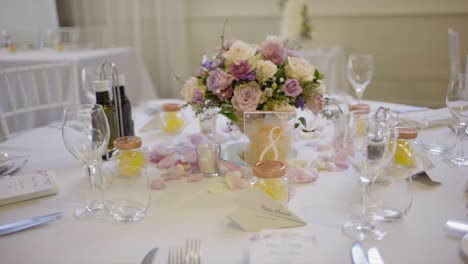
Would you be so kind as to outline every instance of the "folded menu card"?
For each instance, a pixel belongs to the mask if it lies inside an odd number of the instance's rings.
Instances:
[[[0,179],[0,206],[13,203],[36,198],[44,196],[58,193],[58,187],[55,180],[55,173],[50,171],[37,171],[35,172],[21,174],[17,174],[14,176],[6,176]]]
[[[442,108],[438,109],[432,109],[425,111],[420,111],[404,113],[399,116],[400,120],[404,123],[408,123],[412,125],[416,125],[420,127],[423,126],[427,126],[446,125],[452,123],[454,119],[453,115],[449,112],[448,108]]]
[[[249,263],[276,264],[293,264],[323,263],[320,258],[320,252],[315,237],[309,234],[292,232],[282,230],[282,232],[271,232],[275,230],[265,230],[260,233],[255,235],[250,244]]]
[[[256,232],[264,229],[283,228],[303,226],[307,224],[281,204],[273,199],[260,189],[256,188],[250,188],[245,190],[239,191],[238,209],[228,217],[245,230],[251,232]]]

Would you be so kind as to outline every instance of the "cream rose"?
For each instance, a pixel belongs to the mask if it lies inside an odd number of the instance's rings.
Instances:
[[[261,60],[257,62],[256,77],[260,82],[263,82],[272,77],[276,74],[277,70],[277,67],[273,62],[269,61]]]
[[[199,90],[204,93],[206,91],[206,87],[202,85],[202,83],[195,77],[189,77],[191,78],[187,79],[180,94],[182,94],[181,95],[185,101],[190,102],[188,103],[193,102],[193,96],[196,90]]]
[[[315,92],[318,94],[323,96],[325,94],[326,90],[326,88],[324,84],[322,82],[316,89],[315,87]]]
[[[238,64],[243,60],[248,60],[255,55],[256,51],[256,49],[254,46],[239,40],[236,40],[232,45],[229,50],[223,53],[223,57],[230,62],[235,63],[233,64]]]
[[[316,68],[305,59],[301,57],[290,57],[288,56],[287,60],[287,64],[285,68],[285,72],[287,77],[299,80],[299,81],[308,80],[306,81],[311,81],[313,80],[313,76],[315,69]]]

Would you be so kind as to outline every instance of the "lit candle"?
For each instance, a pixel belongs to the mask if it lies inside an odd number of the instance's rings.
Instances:
[[[203,143],[196,146],[198,165],[201,173],[207,176],[218,176],[219,166],[219,161],[220,145],[215,143]]]

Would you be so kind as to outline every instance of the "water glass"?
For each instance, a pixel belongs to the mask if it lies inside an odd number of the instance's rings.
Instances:
[[[143,218],[149,206],[151,197],[148,177],[149,175],[149,168],[145,167],[140,167],[128,168],[125,170],[119,170],[116,162],[107,176],[112,178],[107,183],[107,190],[105,195],[106,207],[111,217],[115,220],[121,222],[130,222],[137,221]]]
[[[205,176],[219,176],[219,164],[220,146],[219,144],[208,142],[210,143],[203,143],[196,145],[196,150],[199,169],[201,173]]]
[[[455,147],[457,142],[457,138],[455,132],[450,129],[453,122],[449,121],[445,122],[439,122],[436,124],[431,124],[430,119],[425,117],[422,122],[419,134],[419,142],[423,150],[433,155],[440,156],[448,155],[452,152]]]
[[[359,104],[365,90],[371,81],[373,76],[374,70],[374,64],[372,56],[368,54],[351,54],[348,59],[347,68],[347,74],[348,80],[352,85],[355,91],[358,102]]]

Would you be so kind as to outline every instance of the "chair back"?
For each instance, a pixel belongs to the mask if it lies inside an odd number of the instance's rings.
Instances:
[[[70,62],[46,64],[4,69],[0,70],[0,141],[5,140],[20,132],[49,124],[56,121],[61,121],[64,108],[73,104],[78,104],[78,91],[75,85],[76,74]]]

